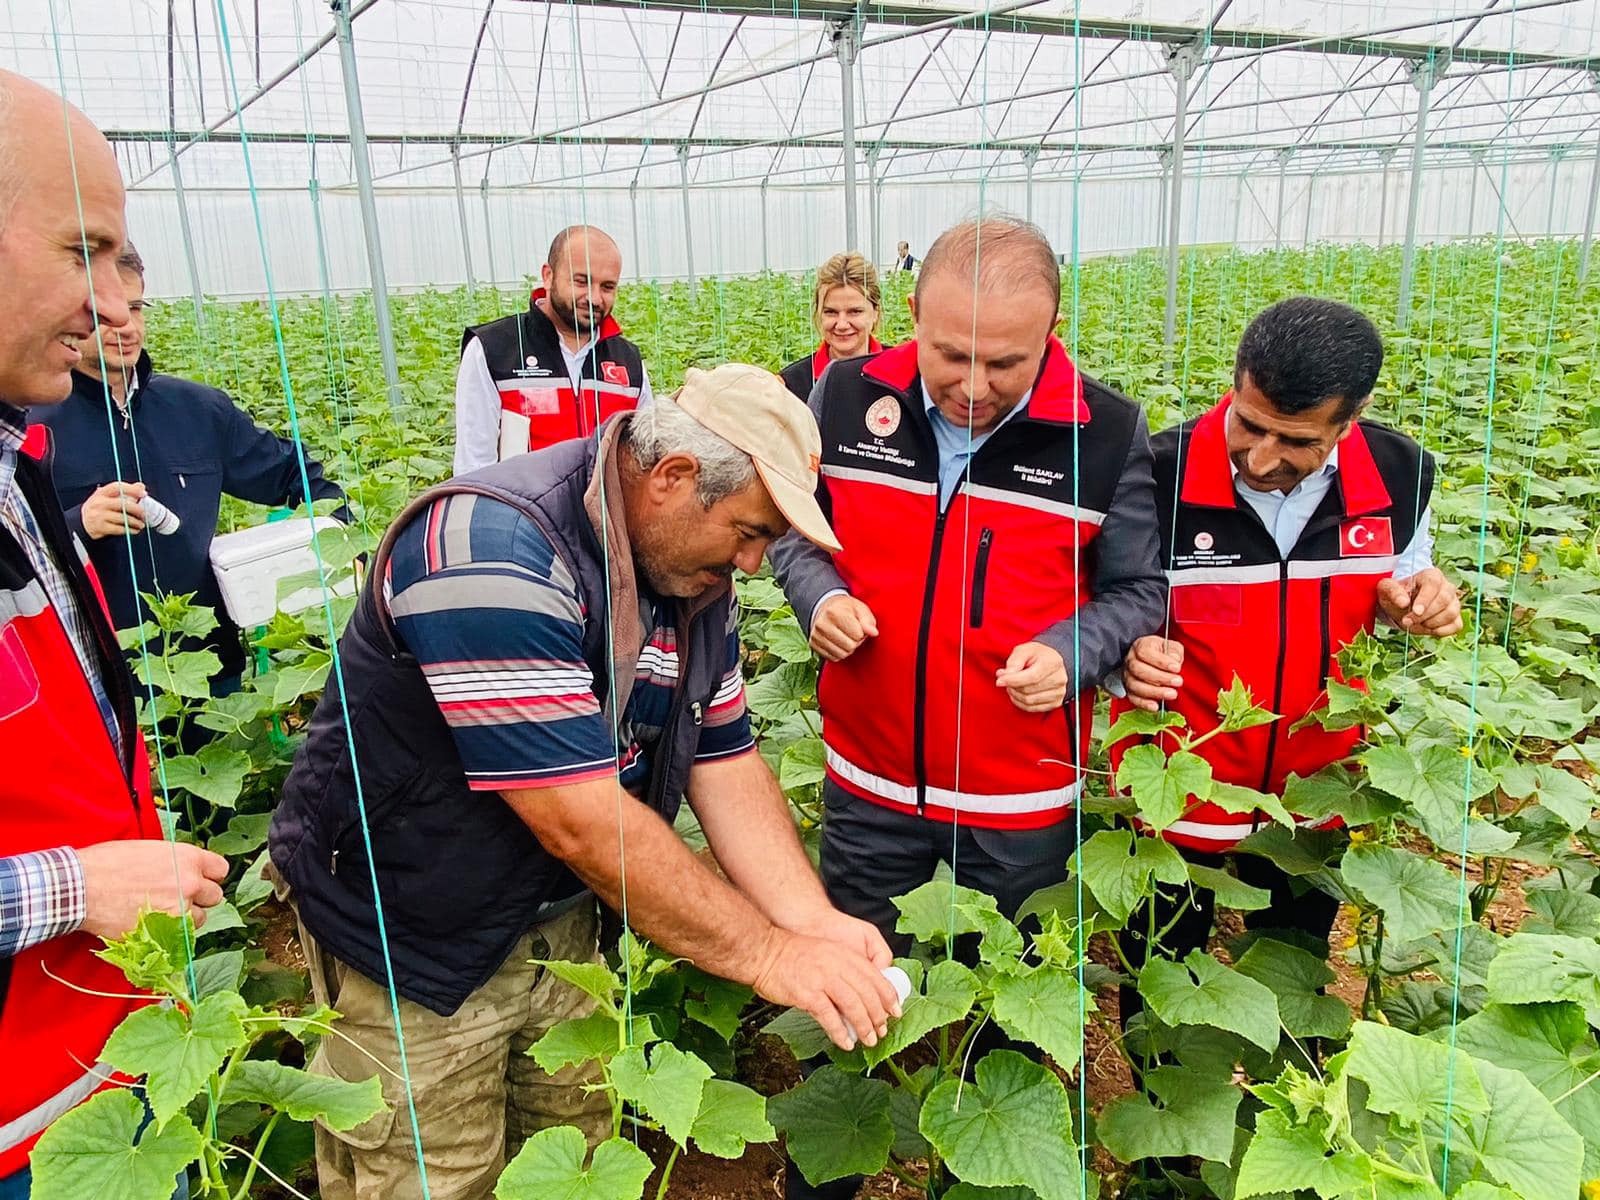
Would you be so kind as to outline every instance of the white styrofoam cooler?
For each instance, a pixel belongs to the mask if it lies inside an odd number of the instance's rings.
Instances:
[[[296,590],[280,600],[277,596],[279,580],[316,568],[316,557],[311,545],[314,520],[316,530],[341,529],[341,523],[331,517],[291,518],[214,537],[210,549],[210,560],[228,615],[238,626],[246,628],[268,623],[276,612],[295,613],[322,603],[321,589],[313,586]],[[354,581],[347,578],[332,590],[338,595],[351,595],[354,590]]]

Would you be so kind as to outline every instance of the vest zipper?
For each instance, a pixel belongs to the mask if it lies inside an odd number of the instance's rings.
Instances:
[[[986,591],[986,575],[994,534],[992,528],[984,528],[981,533],[976,552],[969,615],[970,626],[975,629],[982,626]]]
[[[1321,582],[1320,591],[1320,639],[1318,693],[1325,691],[1332,673],[1330,615],[1331,599],[1331,577],[1324,577]]]
[[[1280,558],[1279,597],[1279,639],[1275,673],[1274,691],[1271,712],[1279,712],[1282,706],[1284,680],[1288,640],[1288,561]],[[1281,724],[1281,719],[1269,726],[1269,741],[1264,761],[1260,790],[1264,792],[1270,791],[1269,784],[1272,773]],[[1259,812],[1252,819],[1252,828],[1259,828],[1261,818]]]
[[[927,664],[937,577],[942,551],[942,540],[950,505],[940,508],[937,517],[929,560],[918,635],[914,684],[914,765],[917,794],[917,811],[919,816],[925,815],[927,786],[926,745],[926,730]]]

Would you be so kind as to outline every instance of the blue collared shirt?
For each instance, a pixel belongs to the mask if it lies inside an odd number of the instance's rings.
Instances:
[[[971,459],[981,445],[997,430],[1016,415],[1025,411],[1031,398],[1031,390],[993,426],[981,433],[951,422],[940,412],[930,396],[925,383],[921,383],[921,394],[934,436],[938,457],[940,510],[945,508],[958,484],[966,473]]]

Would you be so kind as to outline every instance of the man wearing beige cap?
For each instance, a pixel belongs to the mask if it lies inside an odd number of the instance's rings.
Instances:
[[[806,408],[769,371],[736,364],[693,371],[675,398],[610,420],[597,439],[572,440],[454,479],[416,499],[396,520],[375,555],[365,591],[340,645],[343,688],[330,687],[314,716],[271,827],[271,852],[281,891],[295,902],[316,998],[339,1009],[346,1038],[323,1040],[312,1069],[355,1080],[379,1073],[363,1050],[378,1054],[391,1111],[350,1132],[316,1131],[324,1200],[395,1200],[422,1194],[391,1012],[392,977],[432,1198],[488,1197],[503,1163],[539,1127],[571,1122],[597,1140],[610,1133],[609,1104],[585,1069],[545,1076],[523,1052],[554,1023],[586,1012],[590,1002],[528,961],[597,956],[596,895],[657,944],[776,1002],[808,1010],[842,1047],[881,1036],[897,1002],[879,971],[891,958],[877,929],[833,909],[799,844],[782,793],[751,741],[739,664],[731,573],[756,569],[770,541],[792,529],[829,549],[838,545],[815,499],[820,435]],[[686,794],[716,855],[721,877],[685,848],[670,824]]]

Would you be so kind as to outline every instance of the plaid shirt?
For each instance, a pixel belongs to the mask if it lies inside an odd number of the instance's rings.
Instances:
[[[0,526],[20,545],[34,569],[73,646],[120,758],[123,751],[122,735],[95,656],[95,634],[73,595],[68,575],[57,565],[15,480],[18,455],[26,433],[26,416],[18,409],[0,401]],[[28,947],[75,930],[83,921],[85,909],[84,887],[79,859],[71,849],[65,847],[0,859],[0,957],[9,957]]]

